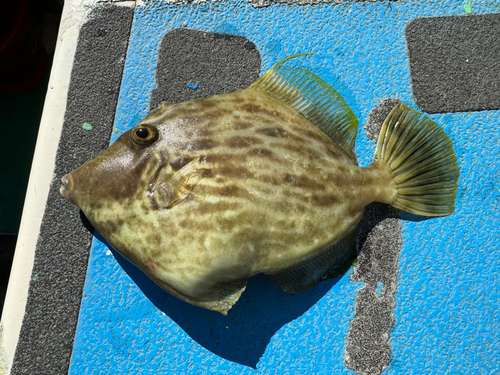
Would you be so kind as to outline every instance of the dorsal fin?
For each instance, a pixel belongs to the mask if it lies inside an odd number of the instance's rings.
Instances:
[[[323,80],[305,68],[287,67],[281,65],[287,58],[277,64],[249,87],[264,91],[276,98],[290,105],[296,109],[333,139],[352,160],[356,160],[354,148],[357,132],[358,120],[341,95]]]

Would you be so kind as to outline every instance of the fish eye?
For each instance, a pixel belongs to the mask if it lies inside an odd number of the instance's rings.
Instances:
[[[145,146],[150,144],[157,140],[158,136],[158,131],[154,126],[150,125],[139,125],[133,130],[132,134],[132,138],[135,143],[141,146]]]

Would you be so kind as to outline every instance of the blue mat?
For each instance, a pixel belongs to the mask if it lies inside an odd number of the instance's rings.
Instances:
[[[342,279],[328,281],[311,291],[291,296],[262,276],[252,278],[242,298],[227,316],[188,305],[162,291],[99,238],[94,238],[70,368],[70,374],[290,374],[353,374],[344,364],[347,331],[354,314],[354,299],[362,284],[349,281],[350,270]],[[430,115],[453,140],[461,171],[456,213],[452,216],[421,221],[403,221],[403,238],[395,308],[396,323],[391,333],[392,360],[385,374],[495,373],[500,366],[499,322],[500,258],[498,249],[500,221],[497,211],[500,204],[499,176],[500,110]],[[346,100],[362,124],[366,122],[370,110],[384,98],[397,98],[413,106],[404,27],[413,18],[427,16],[465,15],[470,10],[460,1],[432,1],[348,2],[338,5],[302,6],[279,4],[257,9],[245,2],[232,1],[177,5],[154,0],[136,8],[115,122],[118,133],[113,134],[111,142],[147,114],[151,93],[155,85],[155,68],[158,48],[165,33],[179,27],[242,35],[252,41],[262,54],[262,72],[281,59],[295,53],[316,52],[303,60],[303,64],[331,84]],[[356,149],[360,165],[367,166],[372,159],[375,146],[360,126]],[[495,4],[472,4],[474,13],[496,12]]]

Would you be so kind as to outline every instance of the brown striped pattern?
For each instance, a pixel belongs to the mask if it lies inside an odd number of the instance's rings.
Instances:
[[[300,263],[317,255],[342,238],[347,230],[360,220],[365,205],[374,200],[389,202],[394,199],[394,191],[385,187],[391,182],[390,172],[356,167],[331,139],[294,109],[261,91],[246,89],[223,95],[166,106],[143,121],[158,127],[160,139],[151,146],[148,173],[135,178],[136,193],[133,198],[113,200],[104,194],[105,200],[93,195],[90,203],[78,202],[94,225],[114,247],[148,274],[156,282],[173,294],[191,303],[221,311],[228,308],[217,307],[222,294],[233,287],[235,295],[228,307],[238,298],[245,279],[258,272],[273,273]],[[148,196],[152,171],[161,167],[162,156],[166,149],[173,173],[194,158],[200,158],[201,164],[190,181],[191,195],[169,210],[152,208]],[[122,180],[127,177],[122,166]]]

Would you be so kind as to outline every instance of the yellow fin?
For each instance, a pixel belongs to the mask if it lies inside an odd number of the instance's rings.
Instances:
[[[165,167],[161,170],[156,182],[152,189],[153,198],[158,207],[165,208],[171,208],[189,196],[191,190],[193,186],[188,184],[189,181],[193,174],[200,165],[200,157],[194,159],[172,175],[168,170],[169,168]]]
[[[432,120],[406,105],[401,103],[394,108],[385,121],[381,130],[374,159],[390,168],[398,190],[398,196],[392,206],[414,214],[426,216],[445,216],[453,213],[458,186],[459,169],[452,142],[441,127]]]
[[[305,68],[287,67],[282,64],[290,58],[308,54],[299,54],[282,60],[249,87],[263,91],[284,102],[296,109],[333,139],[352,160],[356,160],[354,148],[358,124],[358,120],[341,95],[323,80]]]

